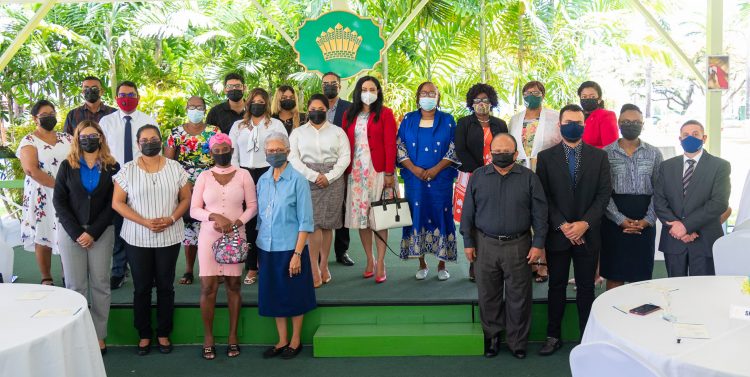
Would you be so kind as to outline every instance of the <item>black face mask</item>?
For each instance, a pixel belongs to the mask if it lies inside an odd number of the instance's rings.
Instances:
[[[84,97],[85,101],[92,104],[97,102],[101,97],[100,98],[100,93],[98,88],[87,88],[84,92]]]
[[[328,99],[332,99],[337,97],[338,95],[338,88],[334,86],[324,86],[323,89],[323,93]]]
[[[296,106],[296,101],[294,100],[283,100],[281,101],[280,102],[280,107],[284,110],[290,111],[291,110]]]
[[[146,156],[151,157],[158,155],[161,151],[161,142],[159,141],[155,141],[153,142],[149,142],[141,145],[141,153]]]
[[[88,153],[92,153],[96,151],[100,148],[100,140],[99,138],[96,138],[92,139],[87,139],[79,140],[79,142],[80,146],[83,151]]]
[[[254,103],[250,105],[250,109],[249,109],[251,114],[256,117],[259,117],[265,114],[266,110],[266,104],[262,104]]]
[[[638,124],[628,123],[620,124],[620,130],[623,137],[628,140],[633,140],[637,139],[640,135],[642,131],[642,125]]]
[[[227,98],[231,101],[235,102],[239,102],[243,97],[243,91],[238,89],[234,89],[227,92]]]
[[[511,153],[492,153],[492,160],[493,164],[500,168],[506,168],[511,165],[515,162],[514,156],[515,152]]]
[[[580,102],[582,108],[587,112],[591,112],[595,110],[599,107],[599,99],[581,99]]]
[[[216,166],[223,167],[227,167],[231,164],[232,152],[228,152],[228,153],[217,154],[213,154],[213,158]]]
[[[313,124],[318,125],[322,124],[323,123],[327,120],[327,113],[326,111],[318,110],[313,110],[308,112],[308,118]]]
[[[42,128],[48,131],[52,131],[55,127],[57,124],[57,118],[54,116],[47,116],[49,117],[45,117],[39,118],[39,123]]]

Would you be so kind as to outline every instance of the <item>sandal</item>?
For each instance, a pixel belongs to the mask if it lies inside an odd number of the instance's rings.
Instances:
[[[535,282],[540,283],[542,283],[548,281],[549,277],[549,275],[541,275],[537,273],[535,278]]]
[[[41,285],[54,286],[54,283],[52,278],[43,278],[40,283]],[[44,284],[47,282],[49,282],[49,284]]]
[[[191,272],[185,272],[179,282],[179,284],[184,285],[189,285],[193,284],[194,278],[194,274]]]
[[[202,350],[202,357],[207,360],[211,360],[215,359],[216,355],[216,351],[215,346],[204,346]]]
[[[236,357],[240,355],[240,348],[238,344],[229,344],[227,350],[227,356],[231,358],[232,358]]]
[[[246,285],[251,285],[257,282],[257,275],[255,276],[248,276],[246,275],[243,282]]]

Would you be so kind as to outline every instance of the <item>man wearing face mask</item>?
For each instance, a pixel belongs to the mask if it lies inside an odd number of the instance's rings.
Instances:
[[[529,169],[515,162],[518,155],[515,137],[506,133],[500,133],[494,137],[491,143],[492,164],[476,169],[470,178],[466,193],[460,227],[464,240],[464,251],[468,260],[475,263],[476,280],[479,296],[480,316],[485,337],[485,357],[494,357],[499,353],[499,334],[503,331],[513,356],[520,359],[525,358],[530,325],[532,296],[531,265],[543,258],[545,241],[548,231],[548,213],[547,200],[539,178]]]
[[[343,123],[343,117],[345,112],[351,106],[351,102],[345,100],[339,97],[339,93],[341,88],[341,79],[339,75],[333,72],[326,72],[322,78],[322,89],[323,93],[328,100],[328,109],[326,115],[328,122],[337,126],[341,127]],[[353,266],[354,262],[350,257],[348,253],[350,238],[348,228],[343,226],[335,230],[334,248],[337,263],[347,266]],[[345,203],[342,207],[342,215],[345,211]],[[347,178],[344,174],[344,181],[346,185]]]
[[[64,125],[64,132],[73,135],[76,126],[84,120],[91,120],[99,123],[103,117],[117,111],[117,109],[106,105],[101,100],[101,95],[103,91],[101,80],[94,76],[88,76],[83,79],[82,86],[82,93],[85,103],[79,107],[75,108],[68,112]]]
[[[141,151],[138,147],[136,132],[142,127],[148,124],[158,124],[152,117],[138,110],[139,96],[136,84],[130,81],[123,81],[117,87],[117,103],[120,110],[101,118],[100,125],[105,135],[107,143],[113,156],[121,166],[136,159],[141,155]],[[114,222],[116,235],[112,266],[111,289],[118,289],[123,285],[127,268],[127,262],[124,242],[120,236],[123,218],[115,214]]]
[[[224,92],[228,100],[217,105],[213,106],[206,117],[207,124],[219,127],[222,133],[228,134],[233,124],[239,120],[243,119],[246,106],[244,95],[245,86],[244,79],[239,73],[228,73],[224,79]]]
[[[549,275],[547,340],[538,353],[544,356],[553,354],[562,346],[561,335],[561,325],[566,303],[566,288],[572,259],[577,286],[576,301],[578,310],[580,334],[583,333],[594,299],[594,279],[601,242],[601,222],[612,191],[609,163],[605,152],[581,141],[584,130],[584,112],[578,105],[566,105],[560,112],[559,124],[563,142],[538,154],[537,171],[546,194],[549,212],[548,217],[549,228],[546,240],[546,252]]]
[[[654,195],[654,203],[656,214],[663,224],[659,248],[664,254],[668,277],[708,275],[715,275],[712,249],[714,242],[723,235],[721,215],[727,210],[730,191],[730,177],[731,167],[728,161],[714,156],[702,149],[707,137],[703,125],[696,120],[689,120],[680,128],[680,141],[685,154],[664,161],[661,165]]]
[[[619,123],[622,138],[603,149],[607,153],[611,169],[613,192],[606,211],[606,218],[602,223],[602,247],[600,265],[602,276],[606,278],[607,290],[620,286],[625,282],[634,282],[652,279],[654,263],[656,214],[654,210],[652,197],[662,159],[662,155],[659,149],[642,141],[639,137],[643,127],[643,117],[639,108],[631,104],[626,104],[621,109]]]

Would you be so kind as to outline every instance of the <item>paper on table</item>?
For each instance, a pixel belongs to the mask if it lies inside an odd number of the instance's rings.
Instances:
[[[53,291],[49,290],[46,291],[42,290],[39,290],[35,291],[29,291],[24,293],[20,295],[15,299],[25,301],[28,300],[40,300],[45,298]]]
[[[710,338],[708,331],[704,324],[674,323],[674,327],[676,334],[677,338],[707,339],[711,339]]]
[[[41,309],[34,314],[31,318],[39,318],[60,317],[65,317],[72,316],[80,311],[80,308],[76,309],[70,308],[50,308],[46,309]]]

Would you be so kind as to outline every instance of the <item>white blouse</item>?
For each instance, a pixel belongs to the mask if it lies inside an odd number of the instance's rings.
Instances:
[[[152,219],[171,216],[179,203],[179,191],[188,181],[188,175],[177,161],[168,159],[162,169],[155,173],[148,173],[137,165],[137,159],[125,164],[119,172],[115,175],[114,180],[127,193],[127,205],[145,219]],[[162,232],[154,233],[149,229],[126,218],[123,222],[121,236],[129,245],[146,248],[154,248],[165,247],[180,243],[184,238],[184,228],[182,216],[176,222]]]
[[[309,182],[315,182],[319,173],[307,167],[304,163],[335,163],[333,169],[324,175],[330,183],[341,177],[350,163],[350,145],[346,133],[339,127],[326,121],[318,130],[308,122],[292,131],[290,138],[290,148],[289,161],[295,170],[299,171]]]
[[[270,120],[262,120],[258,126],[248,126],[243,124],[245,120],[238,120],[232,126],[229,132],[229,136],[232,142],[234,151],[232,155],[232,165],[242,167],[254,169],[267,167],[270,165],[266,162],[265,147],[265,141],[268,135],[274,132],[287,133],[286,129],[281,121],[272,117]]]

